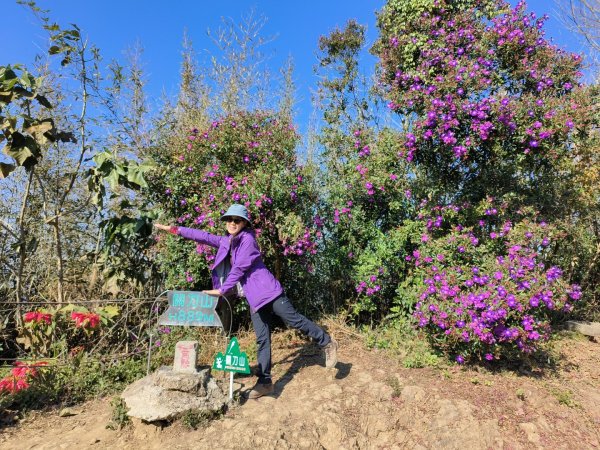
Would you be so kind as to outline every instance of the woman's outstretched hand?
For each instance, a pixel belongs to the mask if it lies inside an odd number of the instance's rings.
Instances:
[[[221,296],[221,291],[217,289],[213,289],[211,290],[203,290],[202,292],[208,295],[212,296],[217,297]]]
[[[154,223],[154,227],[158,228],[159,230],[166,231],[170,231],[170,228],[172,227],[158,223]]]

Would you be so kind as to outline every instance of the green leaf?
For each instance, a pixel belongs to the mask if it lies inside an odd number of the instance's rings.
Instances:
[[[8,177],[9,174],[16,169],[16,165],[8,164],[0,162],[0,178],[4,179],[4,178]]]
[[[73,312],[76,308],[76,306],[72,304],[68,304],[59,309],[58,310],[57,312],[62,313],[66,313]]]
[[[110,186],[113,190],[117,188],[119,184],[119,175],[117,171],[116,170],[112,170],[105,178],[108,182]]]
[[[20,86],[14,86],[12,89],[14,93],[15,93],[20,97],[28,98],[31,99],[35,98],[35,94],[32,92]]]
[[[2,130],[6,130],[10,132],[11,133],[15,131],[17,121],[16,118],[11,117],[9,118],[5,118],[1,126],[0,127]]]
[[[66,142],[77,143],[77,139],[73,133],[69,132],[60,132],[54,134],[55,139],[61,142]]]
[[[141,170],[137,169],[133,169],[132,171],[131,167],[127,174],[127,180],[131,183],[133,183],[139,187],[147,188],[148,186],[143,176],[143,172]]]
[[[54,130],[54,121],[51,119],[45,119],[33,123],[24,130],[28,133],[33,135],[37,142],[44,143],[48,140],[47,132]]]
[[[53,107],[51,103],[48,101],[46,97],[38,94],[38,95],[35,96],[35,99],[43,106],[49,109],[50,109]]]
[[[108,305],[101,308],[98,308],[96,311],[103,316],[109,318],[113,318],[119,315],[120,311],[118,306],[116,305]]]
[[[38,159],[41,155],[39,144],[30,136],[26,136],[18,132],[11,133],[11,142],[4,147],[3,152],[15,160],[17,165],[26,167],[28,169],[37,164]]]
[[[37,250],[38,244],[39,243],[37,239],[34,237],[27,242],[27,252],[29,253],[33,253]]]
[[[108,151],[102,151],[104,152],[100,152],[93,156],[93,160],[99,168],[104,162],[112,159],[112,153]]]

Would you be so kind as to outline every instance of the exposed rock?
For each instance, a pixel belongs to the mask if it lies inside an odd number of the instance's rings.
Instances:
[[[536,425],[532,423],[520,423],[519,426],[525,433],[529,441],[537,445],[540,441],[540,436],[538,432],[538,429]]]
[[[131,417],[137,418],[147,422],[175,420],[189,410],[204,410],[214,412],[221,410],[227,402],[227,398],[210,375],[210,368],[206,368],[195,373],[176,373],[169,367],[162,367],[155,373],[138,380],[126,388],[121,397],[129,409],[127,414]]]
[[[412,386],[407,386],[402,389],[401,396],[402,400],[409,402],[414,401],[418,401],[422,400],[425,396],[425,390],[419,386],[411,385]]]
[[[211,374],[210,368],[207,367],[192,373],[178,372],[167,366],[164,366],[160,368],[152,375],[154,384],[167,390],[172,390],[197,394],[201,396],[206,394],[204,387],[205,387]]]
[[[465,448],[465,443],[469,443],[466,447],[475,449],[502,448],[503,444],[499,430],[498,422],[494,419],[484,420],[478,420],[475,416],[475,407],[467,401],[459,399],[455,400],[443,399],[437,402],[439,408],[437,413],[430,423],[431,438],[434,443],[432,448],[449,449],[460,449]],[[485,429],[485,433],[480,432]]]
[[[80,414],[78,413],[80,412],[71,408],[62,408],[59,413],[59,417],[68,417],[72,416]]]

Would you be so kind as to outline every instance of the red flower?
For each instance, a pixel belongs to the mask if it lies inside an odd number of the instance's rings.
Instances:
[[[33,311],[25,313],[24,318],[25,323],[32,322],[38,323],[43,322],[47,324],[51,324],[52,320],[52,315],[48,313],[44,313],[39,311]]]
[[[87,328],[96,328],[99,324],[100,320],[100,316],[97,314],[89,312],[90,313],[75,312],[71,312],[71,319],[75,321],[76,327]]]
[[[22,362],[16,360],[15,367],[11,370],[11,374],[0,380],[0,392],[13,393],[26,389],[30,387],[29,379],[36,377],[38,373],[35,367],[46,366],[48,362],[39,362],[32,365]]]

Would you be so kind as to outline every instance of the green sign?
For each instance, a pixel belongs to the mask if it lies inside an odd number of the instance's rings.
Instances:
[[[226,352],[224,356],[220,351],[216,356],[212,368],[216,370],[249,374],[250,370],[247,356],[245,352],[241,352],[237,338],[233,337],[228,344]]]
[[[215,311],[218,301],[218,297],[213,297],[201,292],[193,291],[169,291],[168,294],[169,307],[161,316],[158,321],[158,325],[201,326],[214,326],[223,328],[219,317]]]

